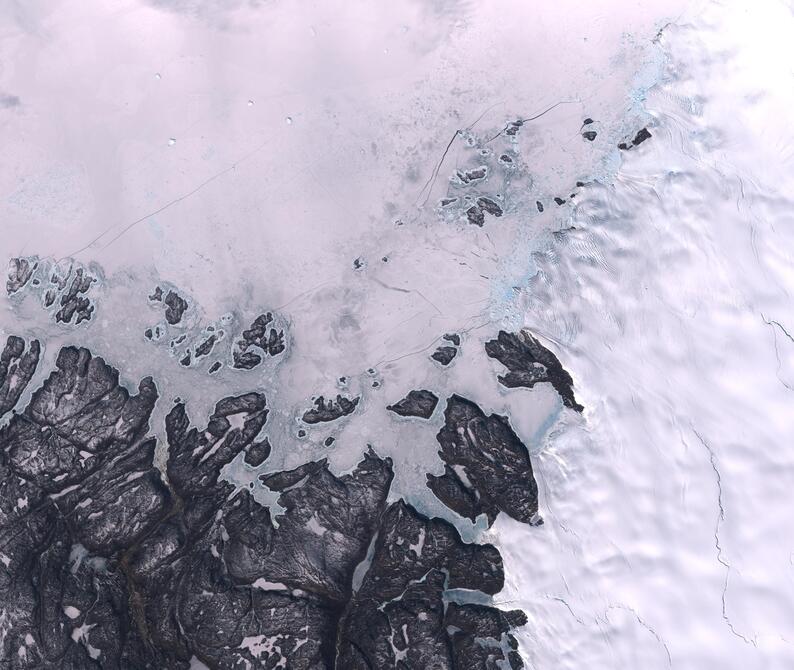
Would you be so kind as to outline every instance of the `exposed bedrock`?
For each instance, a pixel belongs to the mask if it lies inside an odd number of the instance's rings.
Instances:
[[[267,312],[258,316],[247,329],[243,331],[240,337],[236,342],[233,352],[233,368],[250,370],[262,363],[265,357],[273,358],[283,353],[286,348],[284,330],[276,327],[274,314]]]
[[[565,406],[580,412],[585,408],[576,401],[573,390],[573,378],[563,367],[554,353],[542,345],[538,339],[527,330],[522,330],[516,333],[499,332],[496,339],[488,341],[485,345],[487,355],[499,361],[510,371],[506,374],[498,376],[498,381],[507,388],[523,387],[532,388],[536,383],[549,382],[560,396]]]
[[[119,385],[117,372],[84,349],[62,348],[55,368],[21,414],[15,414],[0,433],[0,620],[4,621],[0,645],[0,658],[13,668],[103,668],[156,667],[161,665],[155,654],[146,650],[129,604],[131,595],[121,562],[124,551],[154,530],[171,504],[171,497],[157,470],[152,467],[154,440],[144,438],[157,393],[150,378],[142,381],[135,396]]]
[[[469,589],[492,595],[502,589],[504,578],[501,556],[493,546],[464,543],[453,526],[442,520],[425,517],[401,500],[389,507],[383,518],[375,543],[371,563],[361,584],[345,611],[339,628],[337,668],[348,670],[370,670],[376,668],[421,668],[446,670],[501,667],[499,661],[508,661],[510,669],[524,667],[517,654],[505,658],[500,644],[477,639],[493,636],[498,641],[504,634],[511,647],[515,649],[515,640],[508,630],[524,623],[521,612],[505,613],[483,605],[482,612],[445,604],[444,595],[446,589]],[[469,653],[484,641],[483,650]]]
[[[11,335],[7,339],[6,343],[0,355],[0,418],[14,407],[30,381],[37,367],[40,355],[40,343],[36,340],[32,340],[26,350],[26,342],[18,336]]]
[[[95,305],[89,295],[91,287],[99,281],[95,271],[67,258],[57,262],[51,259],[40,260],[34,256],[30,257],[11,258],[8,265],[6,290],[9,297],[23,290],[28,291],[37,289],[42,291],[43,306],[51,312],[56,322],[77,325],[92,318],[95,310]]]
[[[393,474],[391,461],[369,449],[352,472],[337,476],[323,460],[260,476],[265,486],[279,493],[279,517],[221,477],[221,470],[239,455],[256,468],[266,462],[272,447],[260,434],[268,419],[267,399],[260,392],[222,398],[203,427],[193,426],[184,403],[175,404],[166,418],[167,480],[153,464],[156,441],[147,434],[158,391],[150,378],[141,381],[134,395],[120,385],[118,372],[85,349],[66,347],[58,355],[56,367],[20,414],[14,414],[0,435],[0,668],[188,669],[194,657],[211,668],[292,668],[296,670],[334,670],[362,668],[468,668],[521,667],[510,630],[525,622],[521,614],[479,605],[456,605],[445,600],[447,589],[472,589],[491,596],[500,590],[504,580],[500,555],[492,545],[465,544],[451,524],[423,516],[403,501],[386,505]],[[13,338],[0,359],[0,395],[26,386],[35,368],[39,349]]]
[[[445,366],[449,365],[458,353],[458,349],[454,346],[442,345],[437,348],[431,356],[431,358],[435,360],[442,365]]]
[[[387,406],[387,410],[404,417],[416,417],[425,419],[429,419],[433,413],[438,403],[438,398],[435,394],[428,390],[411,390],[405,398],[392,405]]]
[[[175,325],[180,323],[189,306],[187,300],[176,291],[172,289],[164,291],[162,287],[158,285],[148,297],[151,302],[161,302],[165,310],[165,317],[168,324]]]
[[[188,307],[187,301],[181,296],[173,290],[169,290],[163,301],[166,307],[165,314],[166,321],[170,324],[174,325],[179,323]]]
[[[501,217],[503,213],[502,207],[493,199],[488,197],[482,196],[477,199],[477,203],[481,210],[495,217]]]
[[[278,528],[272,529],[266,550],[261,546],[261,534],[255,538],[258,544],[250,545],[241,540],[234,547],[236,577],[253,581],[260,578],[317,593],[335,602],[344,602],[349,599],[353,572],[364,557],[386,503],[386,499],[393,475],[391,459],[380,459],[371,448],[352,473],[338,477],[330,473],[326,461],[311,462],[294,470],[262,476],[268,487],[281,493],[278,503],[287,511],[278,520]]]
[[[639,145],[648,139],[652,137],[651,133],[645,128],[641,128],[636,134],[633,140],[622,142],[617,145],[620,150],[629,150]]]
[[[157,397],[157,391],[150,377],[140,381],[138,394],[132,395],[119,384],[118,373],[100,358],[93,357],[88,350],[66,347],[61,350],[56,360],[56,369],[33,395],[23,413],[14,415],[0,437],[0,443],[15,471],[22,477],[49,492],[59,491],[81,482],[93,472],[112,465],[115,460],[132,455],[137,451],[148,428],[148,420]]]
[[[356,408],[360,400],[360,397],[349,398],[338,394],[335,399],[327,399],[323,396],[320,396],[314,400],[314,407],[304,412],[301,419],[308,424],[314,424],[334,421],[344,416],[351,414]]]
[[[38,262],[36,258],[22,258],[10,258],[8,265],[6,288],[7,294],[11,295],[17,292],[26,285],[33,275],[38,266]]]
[[[80,266],[73,270],[71,266],[68,273],[64,279],[64,283],[61,287],[60,307],[55,314],[56,321],[64,323],[71,323],[73,319],[77,324],[91,319],[95,307],[85,295],[97,279]],[[51,282],[56,281],[52,278]]]
[[[485,514],[490,526],[501,510],[520,522],[538,524],[538,494],[528,450],[512,429],[506,417],[494,414],[488,416],[473,402],[455,394],[447,402],[444,415],[445,424],[436,436],[441,448],[439,454],[445,465],[444,475],[428,475],[427,485],[441,501],[457,513],[473,521],[481,514]]]
[[[477,226],[482,227],[484,224],[485,219],[483,210],[480,206],[476,205],[471,205],[466,211],[467,219],[469,223]]]

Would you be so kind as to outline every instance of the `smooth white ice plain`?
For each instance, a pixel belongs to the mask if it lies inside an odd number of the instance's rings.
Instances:
[[[330,2],[297,9],[283,2],[11,2],[0,14],[0,251],[3,257],[31,254],[99,264],[96,320],[76,329],[55,326],[32,294],[4,303],[1,331],[40,337],[47,346],[35,389],[63,343],[84,344],[120,368],[127,385],[152,374],[162,392],[152,430],[162,436],[162,418],[178,396],[199,424],[223,395],[262,389],[273,409],[266,430],[274,450],[264,469],[283,469],[325,455],[338,473],[357,463],[367,443],[396,461],[394,495],[456,522],[465,537],[493,540],[504,555],[509,585],[496,601],[528,612],[520,646],[529,668],[786,668],[794,666],[794,530],[791,515],[794,364],[790,210],[794,135],[789,127],[792,11],[785,3],[592,2],[586,3]],[[489,533],[455,518],[424,487],[425,472],[441,472],[435,441],[441,407],[430,422],[398,420],[383,409],[414,387],[469,396],[488,411],[505,412],[534,455],[545,526],[529,528],[501,517]],[[156,283],[166,281],[191,298],[189,325],[241,328],[262,310],[273,309],[289,324],[290,349],[282,362],[249,372],[182,367],[168,347],[147,343],[142,332],[163,319],[145,300]],[[551,388],[504,392],[481,345],[499,329],[525,326],[542,336],[574,377],[584,417],[563,410]],[[437,211],[454,171],[496,158],[477,153],[511,120],[539,115],[509,144],[523,167],[516,173],[492,171],[486,185],[506,203],[505,215],[478,228]],[[297,418],[317,394],[337,393],[340,376],[363,401],[351,417],[297,438]],[[463,334],[461,353],[447,370],[427,358],[446,331]],[[627,153],[615,147],[646,124],[654,138]],[[236,462],[226,474],[244,486],[258,474]],[[590,143],[579,134],[588,116],[598,136]]]
[[[794,136],[785,111],[792,108],[790,34],[794,24],[791,5],[773,2],[709,4],[664,30],[660,43],[668,57],[660,84],[649,93],[646,106],[653,117],[653,141],[625,160],[612,185],[593,188],[571,215],[571,229],[536,256],[541,267],[528,286],[519,312],[527,325],[560,343],[587,408],[583,426],[564,419],[551,433],[538,458],[547,527],[543,533],[530,532],[502,517],[493,532],[501,539],[513,595],[507,598],[532,613],[522,644],[534,668],[794,668],[794,520],[792,516],[794,397],[792,170]]]

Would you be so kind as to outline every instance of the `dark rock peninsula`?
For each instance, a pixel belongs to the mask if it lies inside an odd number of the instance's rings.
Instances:
[[[560,396],[565,406],[580,412],[585,408],[576,401],[573,391],[573,378],[562,366],[558,358],[527,330],[523,330],[516,333],[499,332],[497,338],[486,343],[485,347],[487,355],[503,364],[510,371],[505,375],[498,376],[498,382],[509,388],[523,387],[532,388],[536,383],[549,382]]]

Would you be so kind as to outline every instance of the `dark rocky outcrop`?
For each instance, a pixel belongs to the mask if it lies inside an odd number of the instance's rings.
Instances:
[[[652,137],[651,133],[645,128],[640,129],[632,140],[628,142],[622,142],[617,145],[620,150],[629,150],[637,146]]]
[[[40,355],[40,343],[36,340],[31,341],[26,351],[25,341],[19,337],[12,335],[8,337],[0,357],[0,418],[14,407],[30,381],[37,367]]]
[[[488,197],[482,196],[477,199],[478,206],[485,212],[496,217],[501,217],[503,213],[502,207],[494,200]]]
[[[275,317],[270,311],[258,316],[252,323],[249,328],[243,331],[241,336],[236,343],[232,355],[234,368],[249,370],[254,368],[261,364],[265,356],[275,357],[283,353],[286,348],[284,331],[275,326]]]
[[[61,287],[60,307],[55,314],[55,320],[64,323],[70,323],[74,320],[78,324],[91,319],[95,307],[85,295],[97,279],[80,266],[75,269],[71,267],[64,281],[68,288]]]
[[[40,292],[43,306],[50,312],[57,323],[76,325],[91,319],[95,311],[95,304],[89,295],[90,289],[99,281],[96,272],[75,261],[67,259],[56,262],[51,259],[40,260],[34,256],[26,258],[13,258],[9,261],[6,288],[9,297],[23,290]]]
[[[109,467],[116,460],[139,448],[148,426],[148,420],[158,394],[151,377],[140,381],[138,395],[132,395],[119,384],[118,373],[100,358],[93,357],[88,350],[66,347],[57,356],[56,369],[33,395],[23,413],[14,415],[0,437],[0,447],[5,450],[10,465],[18,475],[48,492],[62,491],[66,487],[79,483],[96,471]]]
[[[252,443],[245,451],[244,462],[253,467],[259,467],[269,456],[272,449],[269,441],[266,436],[263,440]]]
[[[481,227],[484,225],[484,213],[482,209],[477,205],[471,205],[466,211],[467,220],[471,224]]]
[[[457,354],[458,350],[456,347],[452,346],[442,345],[435,350],[431,357],[445,367],[450,364]]]
[[[373,549],[372,560],[359,588],[346,608],[339,627],[337,668],[360,670],[396,668],[422,668],[442,670],[498,667],[499,661],[509,661],[509,667],[517,669],[524,666],[515,654],[505,658],[499,646],[486,645],[483,651],[475,650],[481,633],[492,634],[496,640],[505,634],[514,646],[516,641],[506,631],[525,622],[520,613],[507,613],[484,605],[480,611],[448,606],[443,602],[446,589],[469,589],[492,595],[502,588],[504,578],[501,559],[496,549],[489,545],[465,544],[453,526],[439,519],[428,519],[402,500],[390,506],[384,516]]]
[[[494,414],[488,416],[473,402],[454,394],[447,402],[444,427],[438,433],[437,440],[441,448],[439,454],[445,465],[445,473],[440,476],[428,475],[428,487],[453,511],[474,521],[480,513],[486,514],[490,525],[500,510],[517,520],[525,523],[538,524],[538,491],[527,449],[511,428],[506,417]]]
[[[7,293],[9,296],[17,292],[25,286],[30,280],[38,266],[38,261],[34,258],[11,258],[9,262],[8,267],[6,286]]]
[[[438,397],[430,391],[426,390],[411,390],[407,396],[395,404],[387,406],[387,410],[404,417],[417,417],[425,419],[429,419],[436,407],[438,402]]]
[[[239,453],[263,449],[253,441],[267,419],[266,399],[261,394],[251,393],[219,400],[203,432],[191,427],[183,404],[177,404],[169,413],[166,424],[169,445],[168,476],[179,502],[171,516],[129,554],[129,573],[139,597],[152,646],[167,651],[173,667],[187,668],[189,659],[194,655],[209,666],[218,668],[274,666],[288,657],[295,667],[324,668],[331,657],[327,642],[334,629],[334,614],[322,599],[299,590],[269,589],[235,578],[247,565],[244,548],[255,537],[264,552],[273,529],[267,509],[256,504],[246,492],[232,497],[235,487],[219,478],[220,470]]]
[[[476,203],[466,209],[466,216],[469,223],[481,227],[484,225],[486,213],[496,217],[501,217],[503,213],[502,207],[492,198],[484,196],[477,197]]]
[[[217,341],[218,337],[216,334],[211,334],[196,346],[194,353],[196,358],[200,358],[209,355],[212,351]]]
[[[506,127],[504,131],[505,135],[510,136],[516,136],[520,129],[524,124],[524,119],[517,119],[517,120],[510,122]]]
[[[473,487],[467,477],[465,482],[451,466],[444,464],[444,474],[439,476],[430,474],[427,475],[427,486],[445,505],[461,516],[475,522],[480,514],[485,514],[489,526],[492,525],[500,510],[487,499],[481,497],[480,491]]]
[[[58,354],[57,368],[31,398],[29,405],[0,432],[0,608],[8,624],[0,649],[0,659],[14,662],[14,668],[152,668],[162,666],[157,654],[146,650],[129,604],[131,596],[119,553],[152,532],[170,505],[170,494],[152,463],[155,441],[145,439],[149,415],[157,395],[152,380],[144,379],[134,397],[118,384],[118,373],[84,349],[66,347]]]
[[[393,465],[370,449],[352,472],[337,477],[323,460],[260,476],[264,485],[280,493],[278,517],[220,475],[239,455],[252,468],[266,463],[272,448],[267,439],[256,440],[268,420],[267,400],[259,392],[221,398],[203,429],[192,426],[184,403],[178,401],[166,416],[167,481],[154,466],[156,440],[146,436],[158,391],[150,378],[142,380],[135,395],[119,384],[118,372],[85,349],[61,349],[55,370],[33,394],[27,407],[0,430],[0,640],[0,667],[27,669],[188,670],[194,658],[212,668],[279,667],[307,670],[374,668],[447,668],[457,670],[522,667],[510,630],[526,621],[521,614],[481,605],[456,605],[445,600],[448,589],[473,589],[492,596],[503,587],[502,558],[493,546],[464,543],[451,524],[422,516],[402,500],[387,507]],[[0,358],[0,397],[9,398],[28,383],[38,359],[38,347],[11,338]]]
[[[185,312],[188,308],[188,302],[174,290],[169,290],[162,301],[166,305],[165,316],[167,322],[172,325],[180,323]]]
[[[648,139],[652,137],[651,133],[646,129],[648,128],[643,128],[636,134],[632,142],[635,147]]]
[[[189,306],[187,300],[176,291],[172,289],[165,291],[159,284],[147,298],[152,302],[161,302],[165,309],[165,318],[169,325],[176,325],[180,323]]]
[[[278,503],[286,510],[268,539],[268,552],[256,551],[264,538],[258,537],[227,546],[234,578],[252,582],[260,578],[319,594],[338,605],[350,599],[353,571],[364,558],[370,543],[377,530],[393,475],[391,460],[379,458],[371,448],[353,472],[339,477],[331,473],[325,460],[308,463],[291,471],[262,476],[262,480],[270,489],[282,492]]]
[[[461,185],[468,185],[482,181],[488,176],[488,166],[482,165],[476,168],[465,170],[457,170],[455,173],[455,178]]]
[[[323,396],[320,396],[314,400],[314,407],[304,412],[301,419],[308,424],[315,424],[323,422],[330,422],[352,413],[355,409],[360,401],[360,397],[356,397],[350,398],[337,394],[336,399],[327,399]]]
[[[551,383],[561,398],[565,406],[580,412],[585,408],[576,401],[573,391],[573,380],[569,373],[563,368],[558,358],[527,330],[523,330],[516,333],[499,332],[497,338],[486,343],[485,347],[487,355],[497,360],[509,369],[508,374],[497,377],[500,383],[509,388],[523,387],[532,388],[535,384],[545,382]]]
[[[524,667],[519,653],[517,641],[510,631],[527,623],[527,616],[520,610],[504,611],[491,607],[473,604],[460,605],[453,602],[448,604],[445,623],[450,635],[455,670],[478,670],[482,668],[499,667],[497,663],[502,662],[502,667],[517,670]]]

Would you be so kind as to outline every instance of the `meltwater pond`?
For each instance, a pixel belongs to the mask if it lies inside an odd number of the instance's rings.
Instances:
[[[16,3],[0,10],[0,129],[6,159],[0,170],[0,250],[9,262],[0,333],[0,666],[25,668],[533,668],[786,668],[794,666],[794,528],[788,510],[794,475],[794,343],[790,100],[792,7],[783,2],[551,3],[394,2],[386,6],[336,1],[313,7],[273,2],[126,0],[121,3]]]

